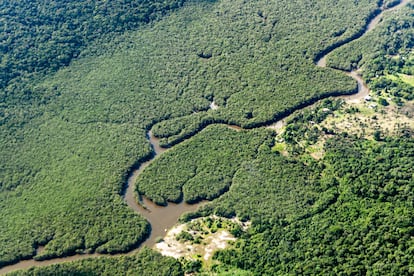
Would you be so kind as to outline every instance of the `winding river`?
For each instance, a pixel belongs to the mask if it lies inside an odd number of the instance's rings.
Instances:
[[[141,246],[145,245],[149,247],[154,246],[157,238],[165,236],[165,232],[170,228],[177,223],[179,217],[186,212],[195,211],[203,202],[196,204],[188,204],[184,202],[177,204],[168,202],[167,207],[159,206],[155,204],[151,201],[144,197],[137,200],[135,190],[135,182],[137,177],[154,159],[148,160],[150,161],[145,162],[136,170],[132,172],[127,182],[127,187],[124,198],[130,208],[144,216],[150,223],[152,229],[149,237]],[[156,156],[162,154],[166,149],[159,146],[159,139],[155,138],[149,130],[148,137]]]
[[[156,237],[163,237],[167,229],[171,228],[175,224],[177,223],[178,219],[184,212],[195,211],[203,202],[191,205],[184,203],[177,204],[169,203],[167,207],[160,207],[144,197],[137,201],[135,194],[135,188],[134,184],[137,177],[155,158],[143,163],[138,169],[132,172],[127,181],[127,187],[124,198],[129,207],[146,218],[151,224],[152,230],[149,238],[137,248],[128,253],[116,255],[126,255],[135,253],[143,246],[154,247]],[[88,258],[109,255],[93,254],[80,254],[72,256],[41,261],[29,260],[21,261],[15,264],[0,268],[0,274],[4,274],[11,271],[19,269],[25,269],[34,266],[44,266],[59,263],[84,259]],[[351,102],[358,101],[369,95],[369,90],[367,86],[356,70],[350,72],[342,71],[358,82],[358,91],[356,94],[338,97]],[[364,32],[358,37],[346,43],[340,45],[320,58],[316,63],[316,65],[323,68],[327,68],[326,63],[327,56],[334,50],[344,45],[361,37],[376,27],[383,16],[384,8],[378,15],[372,18],[366,27]],[[166,150],[159,146],[159,140],[153,136],[149,130],[148,137],[155,153],[155,157],[163,153]],[[268,126],[268,127],[276,130],[280,130],[284,126],[286,117],[284,118]],[[385,11],[394,10],[408,4],[412,0],[403,0],[397,5]],[[237,130],[241,128],[234,126],[229,126]],[[216,109],[217,107],[213,102],[212,108]]]

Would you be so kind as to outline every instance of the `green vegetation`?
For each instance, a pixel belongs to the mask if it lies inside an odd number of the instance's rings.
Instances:
[[[36,268],[32,268],[26,271],[17,271],[9,274],[12,276],[35,275],[98,275],[96,276],[106,275],[110,276],[115,275],[172,275],[184,275],[184,270],[180,263],[176,260],[172,258],[167,258],[147,248],[145,248],[135,255],[130,256],[112,257],[102,257],[84,260],[75,262],[63,263],[45,267]]]
[[[241,163],[255,158],[257,150],[263,143],[272,143],[271,132],[255,130],[249,131],[236,131],[222,125],[213,125],[202,131],[191,139],[182,143],[167,151],[162,155],[154,160],[137,178],[136,186],[139,193],[146,196],[158,204],[166,205],[167,201],[178,202],[183,199],[187,202],[196,202],[205,199],[212,200],[228,190],[232,182],[233,175]]]
[[[164,27],[171,33],[178,33],[186,39],[182,41],[173,40],[167,43],[159,44],[153,48],[161,49],[167,45],[175,50],[174,55],[168,55],[169,60],[164,63],[162,69],[166,72],[165,64],[171,67],[171,60],[176,59],[179,66],[176,70],[184,80],[173,84],[184,93],[190,90],[199,92],[203,98],[216,101],[219,110],[195,114],[162,122],[160,126],[155,125],[154,134],[165,139],[163,145],[171,145],[189,137],[205,126],[214,122],[236,124],[245,127],[253,127],[278,119],[295,109],[328,95],[343,94],[355,92],[356,86],[354,81],[340,73],[315,67],[313,61],[319,53],[333,43],[349,38],[362,27],[374,7],[361,3],[357,3],[361,13],[357,12],[347,19],[357,24],[351,28],[344,25],[343,15],[333,16],[332,11],[344,9],[350,11],[356,8],[344,1],[330,8],[331,3],[298,6],[288,4],[255,2],[238,6],[240,1],[229,3],[222,1],[213,6],[214,12],[204,10],[203,16],[196,19],[192,16],[187,18],[192,20],[191,26],[179,21]],[[303,22],[315,19],[321,29],[312,27],[305,30],[296,24],[314,26],[315,22]],[[334,35],[328,25],[337,30],[343,29],[341,33]],[[211,57],[207,58],[200,57],[201,52],[208,52]],[[179,57],[183,52],[188,62]],[[191,64],[191,71],[187,71],[186,64]],[[299,16],[306,13],[312,14],[306,17]],[[199,25],[211,27],[202,29]],[[207,104],[201,110],[208,109]],[[199,14],[195,9],[193,15]],[[325,33],[325,38],[319,37]],[[173,85],[167,84],[168,89]]]
[[[371,77],[375,76],[375,73],[379,73],[383,70],[382,66],[390,68],[399,63],[404,62],[404,58],[396,57],[402,49],[404,51],[413,47],[413,30],[412,25],[413,7],[412,3],[386,15],[382,22],[374,29],[369,32],[361,38],[353,41],[335,50],[329,56],[327,65],[349,71],[356,68],[360,68],[364,65],[364,69],[371,69],[366,74]],[[369,68],[376,64],[378,68]]]
[[[410,75],[403,74],[399,74],[399,76],[403,82],[404,82],[414,87],[414,74]],[[413,66],[410,67],[414,67],[414,63]]]
[[[0,2],[0,16],[2,20],[0,24],[1,41],[0,48],[0,88],[4,88],[12,81],[12,85],[18,85],[22,81],[27,83],[26,78],[42,76],[56,71],[63,66],[69,65],[72,60],[80,55],[85,55],[81,52],[95,40],[110,39],[116,39],[116,35],[126,30],[134,29],[159,17],[170,10],[182,6],[184,0],[177,0],[133,1],[129,0],[117,1],[64,1],[60,0],[50,1],[41,0],[29,1],[21,1],[12,0]],[[24,90],[18,90],[6,89],[6,97],[21,100],[26,100]]]
[[[319,124],[335,111],[341,108],[343,104],[342,100],[325,99],[313,107],[296,112],[287,121],[287,125],[281,136],[282,140],[287,144],[285,146],[289,152],[296,156],[302,154],[309,146],[313,145],[319,141],[322,135],[326,134],[327,135],[336,133],[333,129],[329,129],[325,127],[320,127]]]
[[[44,250],[35,259],[41,259],[73,254],[77,252],[92,252],[111,253],[127,251],[139,244],[149,234],[149,224],[126,207],[119,194],[126,175],[127,168],[134,164],[136,156],[150,154],[150,149],[146,146],[126,151],[124,145],[135,143],[135,138],[144,135],[144,131],[117,125],[100,123],[94,124],[79,124],[67,122],[52,117],[47,121],[33,120],[23,128],[2,132],[2,157],[0,208],[2,225],[6,226],[1,229],[0,263],[3,265],[21,258],[27,258],[35,255],[35,248],[39,245],[46,245]],[[110,158],[119,162],[104,162]],[[119,133],[125,133],[120,138]]]
[[[403,104],[404,100],[413,100],[414,90],[412,83],[412,79],[414,64],[414,59],[412,50],[414,46],[414,31],[412,19],[414,15],[414,4],[410,4],[395,12],[391,13],[373,30],[365,36],[342,47],[334,51],[328,58],[328,66],[345,70],[349,70],[359,68],[363,68],[363,76],[370,88],[376,95],[381,96],[392,97],[393,101],[399,105]]]
[[[236,131],[218,125],[210,126],[197,135],[200,130],[213,123],[234,124],[248,128],[264,125],[324,97],[355,92],[356,82],[340,72],[315,66],[314,61],[331,48],[355,37],[377,11],[376,2],[371,0],[349,1],[230,1],[190,1],[181,8],[161,18],[169,10],[182,5],[183,1],[76,1],[32,2],[2,1],[0,27],[4,30],[0,50],[1,83],[0,88],[0,220],[0,267],[27,258],[43,259],[80,253],[108,253],[125,252],[135,247],[148,235],[149,224],[126,206],[121,197],[129,171],[153,155],[145,134],[153,125],[155,135],[165,139],[164,145],[172,145],[191,137],[156,159],[138,178],[138,191],[160,204],[183,199],[189,202],[216,198],[217,207],[211,206],[203,212],[237,216],[254,221],[251,232],[242,237],[235,247],[216,256],[224,264],[212,270],[262,274],[306,269],[323,271],[354,269],[371,266],[373,271],[384,268],[386,272],[393,260],[380,260],[375,251],[400,261],[394,268],[408,274],[412,249],[409,238],[413,234],[406,217],[413,217],[402,198],[410,200],[411,184],[403,184],[396,172],[397,193],[388,194],[388,182],[375,193],[375,182],[366,193],[379,196],[361,200],[355,191],[342,185],[346,178],[329,170],[329,159],[303,163],[297,160],[288,160],[271,151],[273,140],[271,132],[266,130]],[[171,264],[177,274],[182,273],[178,263],[145,250],[141,258],[129,257],[90,260],[30,270],[32,274],[53,273],[106,274],[132,273],[129,266],[157,268],[156,263]],[[400,233],[398,252],[393,250],[391,244],[379,242],[384,233]],[[409,156],[402,150],[389,158],[399,164],[406,161],[411,165]],[[362,242],[343,240],[341,234],[354,233]],[[362,259],[361,250],[366,249],[372,259]],[[216,110],[208,110],[212,99],[220,107]],[[354,214],[360,215],[355,223],[346,224]],[[358,143],[353,141],[344,146],[359,148]],[[354,258],[349,257],[349,247],[357,253]],[[338,162],[349,165],[339,153]],[[188,264],[188,270],[198,268],[198,264]],[[369,229],[371,221],[379,227]],[[37,256],[36,248],[45,245]],[[411,148],[410,141],[400,144]],[[374,154],[366,153],[366,162]],[[397,185],[405,185],[401,193]],[[367,166],[372,172],[376,166]]]
[[[35,256],[36,260],[85,252],[113,253],[130,251],[149,235],[149,224],[140,216],[129,210],[119,195],[125,182],[128,170],[151,156],[151,150],[145,138],[146,129],[153,119],[149,113],[142,114],[145,120],[135,114],[140,111],[131,105],[140,101],[139,97],[144,98],[146,93],[137,96],[135,90],[121,95],[116,93],[131,76],[123,74],[129,69],[120,69],[114,77],[113,70],[126,62],[120,56],[112,59],[116,40],[89,47],[87,51],[80,51],[98,35],[133,28],[148,20],[140,21],[135,16],[155,16],[157,12],[166,9],[155,3],[142,2],[137,9],[127,8],[126,3],[94,2],[47,3],[2,1],[2,11],[8,15],[2,18],[2,27],[11,29],[2,33],[10,38],[2,42],[1,66],[3,70],[0,109],[0,178],[1,224],[5,226],[0,231],[0,266]],[[53,72],[72,60],[71,66],[42,81],[39,76]],[[46,245],[42,252],[36,256],[36,248],[40,245]],[[74,39],[53,31],[69,32],[68,36],[81,36]],[[123,15],[129,14],[135,18],[122,19]],[[73,60],[79,51],[81,58]],[[34,25],[40,32],[33,33]],[[147,107],[151,105],[148,101],[142,104]],[[64,61],[58,60],[65,55]],[[113,24],[115,19],[120,24]]]
[[[153,136],[160,138],[160,146],[165,147],[170,147],[194,135],[211,123],[218,122],[214,117],[214,111],[209,111],[205,112],[199,112],[195,114],[179,117],[168,120],[162,121],[154,125],[152,129]]]
[[[179,233],[176,237],[177,241],[183,241],[181,242],[189,241],[193,241],[194,239],[194,238],[190,233],[186,231],[183,231]]]
[[[258,157],[254,160],[243,164],[236,173],[233,180],[233,184],[228,192],[204,208],[206,212],[213,208],[215,214],[219,216],[230,217],[236,216],[240,218],[244,221],[251,220],[253,223],[253,228],[259,224],[269,222],[282,225],[300,218],[308,216],[315,204],[323,205],[320,198],[320,193],[324,191],[328,187],[320,187],[319,183],[314,180],[318,178],[317,168],[312,166],[308,167],[301,163],[293,160],[288,160],[282,156],[271,152],[270,147],[262,146]]]
[[[328,142],[325,149],[327,153],[322,161],[305,165],[300,162],[287,160],[269,150],[261,152],[256,160],[244,164],[235,176],[233,184],[228,192],[205,208],[204,214],[213,213],[230,216],[236,215],[245,219],[251,219],[252,225],[248,234],[242,235],[233,248],[217,252],[215,258],[227,265],[250,271],[257,275],[298,274],[353,274],[357,273],[402,275],[412,274],[414,265],[412,257],[414,252],[413,193],[414,184],[412,178],[414,139],[389,139],[382,143],[346,138],[336,138]]]

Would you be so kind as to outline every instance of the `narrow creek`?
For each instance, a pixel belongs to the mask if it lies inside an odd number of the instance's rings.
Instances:
[[[380,22],[385,12],[389,12],[395,10],[404,6],[411,2],[411,0],[401,0],[400,3],[390,8],[385,9],[382,7],[380,8],[380,12],[370,20],[366,26],[364,31],[361,35],[354,39],[345,43],[341,44],[327,53],[321,57],[315,62],[316,66],[323,68],[328,68],[331,70],[336,70],[342,72],[356,80],[358,85],[356,94],[337,96],[336,98],[344,99],[347,103],[356,103],[363,99],[369,95],[370,91],[367,85],[364,81],[359,73],[359,69],[348,71],[331,68],[327,66],[327,59],[330,54],[335,50],[343,46],[361,38],[374,29]],[[285,126],[286,117],[280,120],[275,122],[267,127],[273,129],[277,132]]]
[[[144,197],[142,197],[137,201],[135,190],[135,183],[138,176],[156,157],[163,153],[166,149],[159,146],[159,139],[155,138],[149,130],[148,134],[148,138],[153,148],[155,154],[154,158],[144,163],[136,170],[132,172],[127,182],[127,187],[124,198],[129,207],[133,209],[136,212],[144,216],[150,223],[152,229],[149,238],[140,245],[143,246],[153,247],[155,245],[157,237],[163,237],[168,229],[175,225],[182,214],[186,212],[195,211],[203,202],[195,204],[188,204],[184,202],[177,204],[169,202],[166,207],[156,205],[156,204]]]
[[[137,248],[125,254],[116,254],[111,256],[124,255],[129,255],[135,253],[143,246],[154,247],[157,237],[163,237],[168,229],[175,225],[182,214],[186,212],[195,211],[203,202],[196,204],[188,204],[183,202],[178,204],[170,203],[165,207],[159,206],[144,197],[138,201],[135,196],[135,181],[138,175],[158,156],[163,153],[166,149],[160,147],[158,139],[154,137],[149,130],[148,137],[156,156],[147,162],[142,163],[138,169],[132,172],[127,181],[127,187],[124,198],[129,207],[146,218],[150,222],[152,229],[149,238],[145,241]],[[0,268],[0,274],[4,274],[19,269],[26,269],[35,266],[43,266],[101,256],[109,256],[100,254],[78,254],[72,256],[52,259],[43,261],[27,260],[18,262],[18,263]],[[371,19],[362,35],[355,39],[341,45],[321,57],[316,63],[316,65],[323,68],[327,68],[326,60],[328,55],[334,50],[363,36],[377,26],[383,15],[384,11],[391,11],[406,5],[412,0],[403,0],[397,5],[388,9],[382,9],[380,13]],[[358,90],[356,94],[343,96],[338,97],[351,102],[361,100],[369,94],[369,89],[361,77],[356,70],[350,72],[342,71],[354,79],[358,82]],[[278,131],[285,125],[285,118],[280,120],[267,126]],[[228,126],[236,130],[242,129],[236,126]],[[212,109],[218,108],[213,102]]]
[[[155,138],[150,131],[146,134],[155,154],[152,159],[141,164],[139,168],[133,171],[128,178],[127,183],[127,187],[124,195],[124,199],[129,207],[136,212],[140,214],[148,220],[151,225],[151,232],[149,237],[138,247],[127,253],[122,253],[110,255],[111,256],[130,255],[135,253],[144,246],[150,247],[154,246],[158,237],[164,237],[168,229],[175,225],[182,214],[186,212],[197,211],[195,210],[205,202],[201,202],[194,204],[189,204],[182,202],[178,204],[170,203],[165,207],[157,205],[148,199],[143,197],[138,200],[135,195],[135,182],[138,176],[154,159],[156,157],[166,151],[166,149],[159,146],[159,139]],[[26,269],[35,266],[43,266],[60,263],[102,256],[108,256],[107,254],[95,254],[78,254],[70,256],[41,261],[37,261],[33,259],[21,261],[15,264],[0,268],[0,275],[19,269]],[[42,248],[38,248],[38,252],[42,250]]]

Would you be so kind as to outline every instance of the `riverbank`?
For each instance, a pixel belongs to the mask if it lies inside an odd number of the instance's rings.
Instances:
[[[89,255],[77,255],[73,256],[74,258],[75,260],[77,256],[83,256],[79,258],[95,257],[97,255],[92,255],[93,254]],[[145,217],[145,210],[139,210],[136,212],[138,212],[144,215]],[[157,229],[165,232],[165,228],[166,229],[168,228],[158,227]],[[132,200],[135,200],[133,196],[131,197],[133,198],[125,201],[129,204],[127,205],[131,205],[127,202],[129,201]],[[60,262],[59,259],[52,259],[54,260],[49,260],[51,261]],[[171,206],[175,206],[173,204],[169,204],[169,207],[166,208],[170,208]],[[44,263],[48,261],[43,261],[45,262],[39,262],[46,265],[46,263]],[[68,258],[61,258],[64,260],[68,260]],[[142,169],[144,168],[144,165],[141,165]],[[149,203],[146,203],[144,204],[149,206]],[[153,231],[155,230],[155,226],[153,226]],[[134,190],[131,185],[132,192]],[[149,213],[153,213],[156,211],[153,211]],[[159,207],[161,209],[164,207]],[[284,122],[281,119],[282,123]],[[128,188],[130,186],[129,184]],[[158,206],[156,206],[157,207],[158,209]],[[71,258],[70,256],[69,258]],[[133,174],[134,176],[134,173]],[[83,257],[84,256],[86,257]]]

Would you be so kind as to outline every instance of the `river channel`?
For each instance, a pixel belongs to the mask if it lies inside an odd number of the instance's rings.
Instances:
[[[148,239],[137,248],[127,253],[114,255],[127,255],[135,253],[143,246],[153,247],[158,237],[163,237],[168,229],[174,226],[177,222],[179,217],[186,212],[194,211],[205,202],[194,204],[187,204],[182,202],[178,204],[170,203],[165,207],[159,206],[144,197],[139,199],[135,198],[135,181],[138,175],[158,156],[163,153],[166,149],[160,147],[158,139],[154,137],[150,130],[147,137],[153,148],[155,154],[153,159],[141,164],[139,168],[131,173],[127,181],[127,186],[124,198],[129,207],[146,218],[151,225],[151,233]],[[34,266],[41,266],[101,256],[109,256],[98,254],[78,254],[72,256],[41,261],[29,260],[21,261],[15,264],[0,268],[0,274],[4,274],[11,271],[19,269],[25,269]],[[340,45],[317,60],[316,65],[323,68],[327,68],[326,61],[329,54],[334,50],[363,36],[377,26],[381,19],[384,11],[389,11],[394,10],[408,4],[412,0],[402,0],[399,4],[389,9],[383,10],[369,21],[365,28],[365,31],[358,37]],[[358,81],[358,92],[352,95],[338,97],[350,102],[358,101],[369,95],[369,90],[365,83],[356,70],[351,72],[341,71]],[[286,117],[269,125],[268,127],[276,130],[280,130],[284,126]],[[240,128],[236,126],[228,126],[238,131]],[[213,104],[216,109],[218,107]]]
[[[183,213],[188,212],[195,211],[203,202],[196,204],[189,204],[182,202],[178,204],[170,203],[165,207],[156,205],[151,201],[144,197],[137,199],[135,191],[135,183],[138,176],[154,159],[152,159],[143,163],[138,169],[132,172],[127,181],[127,187],[124,198],[130,208],[144,216],[148,220],[151,225],[151,231],[150,235],[145,242],[141,244],[141,246],[145,245],[149,247],[153,247],[158,237],[163,237],[168,229],[175,225],[177,223],[178,219]],[[155,154],[155,158],[164,152],[166,149],[159,146],[159,139],[155,138],[149,130],[148,134],[148,138],[153,148]]]

